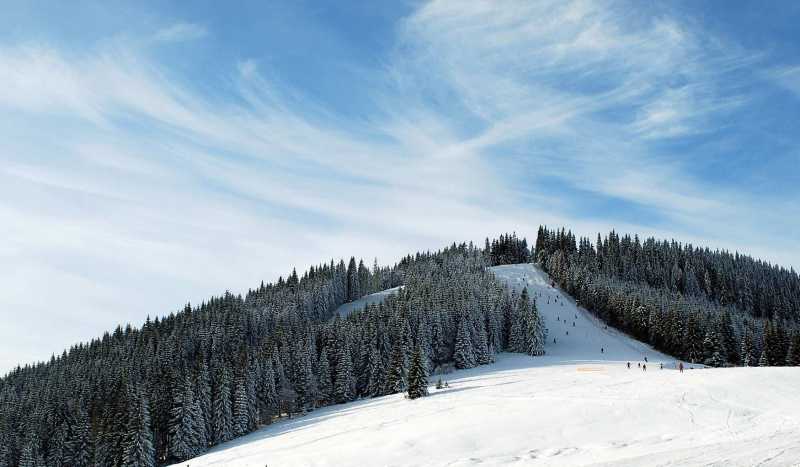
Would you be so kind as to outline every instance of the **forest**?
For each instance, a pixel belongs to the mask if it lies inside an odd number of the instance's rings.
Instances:
[[[244,297],[227,293],[163,318],[149,319],[139,328],[127,325],[86,344],[77,345],[47,362],[18,368],[0,380],[0,466],[153,466],[189,459],[214,446],[273,422],[327,405],[406,391],[410,398],[425,396],[429,374],[490,363],[495,352],[510,351],[542,355],[546,336],[533,300],[524,293],[516,298],[487,271],[488,256],[470,244],[453,245],[440,251],[405,257],[393,267],[366,267],[362,261],[333,262],[308,269],[301,277],[294,270],[287,278],[249,291]],[[334,313],[338,306],[361,296],[400,285],[405,287],[382,303],[341,317]]]
[[[0,466],[157,466],[192,458],[216,445],[280,420],[333,404],[403,392],[410,398],[425,397],[429,376],[491,363],[496,353],[506,351],[543,356],[547,335],[535,302],[524,290],[517,296],[495,278],[488,266],[535,262],[583,306],[610,325],[677,358],[711,366],[800,365],[800,280],[796,272],[739,254],[626,235],[611,232],[594,243],[565,229],[552,230],[541,226],[532,250],[525,239],[509,233],[485,242],[483,249],[464,243],[404,257],[394,266],[365,265],[363,261],[331,261],[248,291],[244,296],[226,293],[164,317],[148,318],[141,327],[121,326],[95,340],[74,346],[46,362],[16,368],[0,380]],[[337,308],[362,296],[403,285],[381,303],[340,316]]]
[[[612,231],[604,238],[599,235],[594,246],[588,238],[578,240],[568,229],[550,230],[543,226],[538,229],[534,258],[555,281],[584,306],[609,324],[664,352],[688,361],[714,366],[767,366],[800,365],[800,279],[794,270],[782,268],[741,254],[683,245],[675,241],[639,240],[638,236],[620,235]]]

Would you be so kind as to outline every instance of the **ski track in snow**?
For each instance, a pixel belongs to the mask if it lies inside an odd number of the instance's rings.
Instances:
[[[323,408],[301,417],[280,421],[251,434],[216,447],[204,455],[177,465],[188,466],[276,467],[291,466],[554,466],[589,465],[640,466],[706,465],[719,466],[800,466],[800,370],[789,368],[749,368],[673,370],[675,359],[660,353],[614,329],[608,328],[554,287],[545,273],[528,264],[492,267],[496,275],[518,291],[527,286],[549,330],[545,357],[532,357],[516,354],[499,354],[496,363],[443,376],[451,386],[442,390],[431,389],[431,396],[409,402],[400,394]],[[394,291],[386,291],[363,298],[375,303]],[[645,372],[635,366],[647,356],[649,369]]]

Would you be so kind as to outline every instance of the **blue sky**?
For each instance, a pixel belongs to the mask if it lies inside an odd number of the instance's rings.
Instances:
[[[405,253],[514,230],[532,236],[540,223],[569,226],[587,236],[613,228],[746,252],[786,266],[799,267],[800,188],[800,5],[796,2],[707,2],[522,1],[470,2],[439,0],[430,2],[246,2],[221,6],[219,2],[18,2],[7,4],[0,18],[0,166],[1,284],[0,370],[38,359],[125,322],[137,323],[229,289],[238,292],[291,270],[350,254],[392,262]]]

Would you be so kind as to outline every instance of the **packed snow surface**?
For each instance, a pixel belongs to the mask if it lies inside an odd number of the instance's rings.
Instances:
[[[307,415],[280,422],[213,449],[209,453],[179,465],[204,466],[453,466],[479,465],[637,465],[800,466],[800,370],[786,368],[691,369],[681,373],[672,369],[674,360],[604,325],[577,307],[568,297],[551,287],[547,275],[529,264],[494,267],[495,274],[518,290],[527,285],[549,329],[546,357],[500,354],[494,364],[444,375],[450,388],[432,389],[430,397],[409,401],[400,394],[319,409]],[[648,357],[647,371],[637,368]]]
[[[341,305],[336,312],[343,317],[348,315],[352,312],[358,310],[363,309],[370,304],[377,304],[381,303],[389,296],[397,293],[403,286],[396,287],[381,291],[373,294],[367,295],[357,300]]]

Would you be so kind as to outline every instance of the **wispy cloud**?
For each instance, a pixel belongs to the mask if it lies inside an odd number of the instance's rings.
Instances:
[[[800,65],[791,65],[789,66],[783,66],[772,69],[767,72],[767,77],[779,85],[792,92],[800,98]]]
[[[154,34],[153,39],[160,42],[178,42],[196,40],[207,36],[208,32],[204,26],[193,23],[177,23],[159,30]]]
[[[677,154],[662,145],[713,133],[725,125],[720,117],[747,105],[751,96],[741,90],[737,72],[760,58],[666,16],[650,17],[613,2],[466,2],[438,0],[423,4],[400,23],[393,52],[373,78],[379,85],[365,92],[378,110],[363,116],[342,115],[297,88],[273,80],[269,62],[245,58],[218,68],[228,86],[210,95],[177,73],[140,42],[120,40],[77,52],[46,43],[0,46],[0,109],[15,116],[0,122],[3,183],[0,187],[0,224],[5,230],[0,257],[9,267],[0,272],[0,279],[15,290],[0,300],[0,310],[28,310],[26,321],[0,328],[0,342],[16,343],[18,349],[0,348],[0,369],[19,359],[41,358],[42,339],[51,339],[55,350],[76,339],[85,339],[118,323],[177,308],[184,299],[200,300],[227,287],[235,291],[331,256],[355,254],[391,261],[407,252],[511,230],[533,233],[539,223],[568,224],[585,234],[612,228],[668,235],[746,249],[796,265],[800,259],[758,246],[765,235],[784,245],[774,232],[798,211],[791,203],[772,203],[768,213],[758,207],[762,200],[732,187],[706,184],[693,173],[696,154]],[[592,216],[577,212],[588,199],[608,199],[635,206],[664,220],[653,222],[610,209]],[[208,35],[204,27],[183,22],[155,33],[157,41],[191,40]],[[13,337],[30,328],[46,329],[55,315],[67,324],[21,346]],[[563,186],[589,194],[582,198],[568,195]]]

